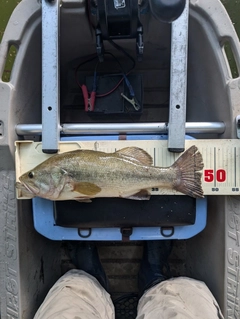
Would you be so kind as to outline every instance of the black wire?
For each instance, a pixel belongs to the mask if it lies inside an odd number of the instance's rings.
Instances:
[[[131,72],[135,67],[136,63],[133,57],[119,45],[114,42],[113,40],[109,39],[108,42],[114,47],[121,52],[131,60],[133,64],[131,68],[127,73]]]
[[[87,63],[92,61],[97,58],[97,56],[95,53],[94,56],[84,61],[78,65],[75,69],[75,80],[79,87],[82,88],[82,85],[79,83],[78,78],[78,71],[81,66]]]
[[[98,95],[98,97],[103,97],[110,94],[117,89],[117,88],[124,79],[127,81],[127,76],[135,67],[135,63],[136,65],[134,58],[129,54],[120,46],[111,40],[108,40],[110,44],[112,44],[115,48],[121,52],[131,60],[133,64],[130,70],[126,73],[125,72],[120,62],[116,56],[110,52],[109,51],[105,51],[104,54],[109,55],[116,61],[119,66],[122,73],[123,77],[113,89],[106,93]],[[79,64],[75,70],[75,78],[77,82],[77,83],[81,88],[81,84],[78,82],[77,75],[79,68],[85,64],[90,62],[97,58],[98,57],[97,54],[94,54],[94,56],[86,60]],[[96,74],[99,63],[99,61],[98,60],[95,66],[94,74]]]
[[[127,73],[128,75],[135,67],[136,63],[133,57],[120,46],[113,41],[113,40],[110,39],[108,40],[111,45],[121,52],[126,56],[132,61],[132,65],[131,69],[127,72],[125,72],[121,64],[114,54],[108,51],[105,51],[104,54],[107,54],[112,56],[118,64],[119,65],[121,70],[123,74]],[[98,57],[97,54],[94,54],[94,56],[84,61],[77,66],[76,71],[77,72],[81,66],[82,66],[87,63],[92,61]],[[98,63],[97,64],[98,66]],[[95,69],[96,71],[96,68]]]
[[[115,55],[110,52],[106,51],[105,50],[104,54],[107,54],[114,58],[117,63],[119,66],[121,70],[122,74],[122,78],[114,88],[109,91],[105,93],[96,95],[96,97],[100,97],[98,98],[104,97],[111,94],[112,93],[117,89],[123,80],[124,80],[129,90],[131,97],[134,97],[135,95],[134,91],[131,84],[128,79],[127,76],[131,71],[128,71],[128,72],[126,75],[123,68],[120,62]],[[97,69],[98,63],[97,63],[95,67],[95,75]]]
[[[95,53],[94,56],[84,61],[77,66],[75,70],[75,73],[77,73],[80,67],[96,59],[97,59],[98,56]],[[111,56],[112,56],[118,64],[122,73],[125,74],[124,70],[120,62],[119,61],[111,52],[106,51],[103,53]],[[99,62],[98,60],[95,66],[95,73],[97,70],[97,68],[99,64]],[[130,72],[129,70],[128,74]]]
[[[85,64],[90,62],[94,60],[98,57],[97,54],[94,54],[94,56],[90,58],[89,58],[81,63],[76,67],[76,72],[78,72],[79,68]]]
[[[103,53],[111,56],[115,59],[115,60],[119,66],[122,73],[125,74],[125,72],[120,62],[115,55],[108,51],[106,51]]]

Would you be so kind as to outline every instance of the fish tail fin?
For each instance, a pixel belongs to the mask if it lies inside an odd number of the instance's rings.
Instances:
[[[204,197],[201,183],[201,179],[202,173],[200,172],[204,166],[202,156],[197,147],[193,145],[182,154],[171,167],[177,171],[177,178],[173,186],[174,189],[189,196],[196,198],[202,198]]]

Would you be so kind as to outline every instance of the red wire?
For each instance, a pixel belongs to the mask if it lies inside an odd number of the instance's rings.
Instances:
[[[97,98],[101,98],[111,94],[112,93],[118,88],[124,79],[123,77],[117,84],[114,88],[107,92],[102,94],[97,94],[96,96]]]
[[[109,95],[115,91],[120,85],[124,79],[124,77],[122,77],[122,78],[117,84],[114,88],[107,92],[102,94],[96,94],[96,98],[100,98],[105,97]],[[79,68],[81,65],[81,64],[76,68],[75,73],[75,79],[78,86],[82,89],[82,84],[79,83],[77,75]],[[126,74],[126,75],[130,75],[129,74],[131,71],[127,73]],[[88,92],[89,94],[92,92]]]
[[[124,79],[124,77],[122,77],[122,78],[115,87],[111,90],[109,92],[98,95],[95,96],[99,98],[104,97],[111,94],[112,93],[118,88],[123,81]],[[130,74],[132,72],[130,71],[126,73],[126,76]]]
[[[101,98],[109,95],[115,91],[120,85],[124,79],[123,77],[117,84],[114,88],[107,92],[102,94],[96,94],[96,98]],[[82,90],[82,84],[80,84],[77,78],[77,69],[75,72],[75,78],[78,85]],[[128,72],[127,75],[129,74]],[[90,92],[89,93],[90,95]]]

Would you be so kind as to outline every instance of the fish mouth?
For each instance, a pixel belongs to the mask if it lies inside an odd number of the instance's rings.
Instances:
[[[27,184],[20,180],[20,182],[16,182],[16,188],[21,190],[25,193],[29,195],[35,196],[36,195],[39,193],[39,188],[35,187],[37,186],[32,186],[28,184]]]

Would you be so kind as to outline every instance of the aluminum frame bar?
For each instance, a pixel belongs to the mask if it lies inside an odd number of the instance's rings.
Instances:
[[[91,123],[84,124],[78,123],[80,124],[61,124],[60,127],[61,134],[83,135],[95,135],[102,134],[100,135],[119,134],[157,134],[168,133],[168,123],[113,123],[115,124],[107,123],[99,123],[101,124]],[[223,134],[226,128],[224,122],[187,122],[185,126],[187,134]],[[16,133],[19,135],[42,135],[42,124],[18,124],[16,127]]]
[[[185,147],[185,133],[186,111],[186,102],[187,80],[187,64],[188,42],[188,31],[189,9],[189,0],[186,0],[185,8],[181,16],[176,20],[172,23],[171,40],[171,56],[170,79],[170,94],[169,117],[169,130],[168,147],[169,151],[176,152],[182,152]]]
[[[47,1],[49,0],[43,0],[42,3],[42,133],[43,153],[56,153],[58,150],[58,143],[60,139],[60,127],[59,123],[60,119],[59,94],[59,17],[60,5],[59,0]]]

